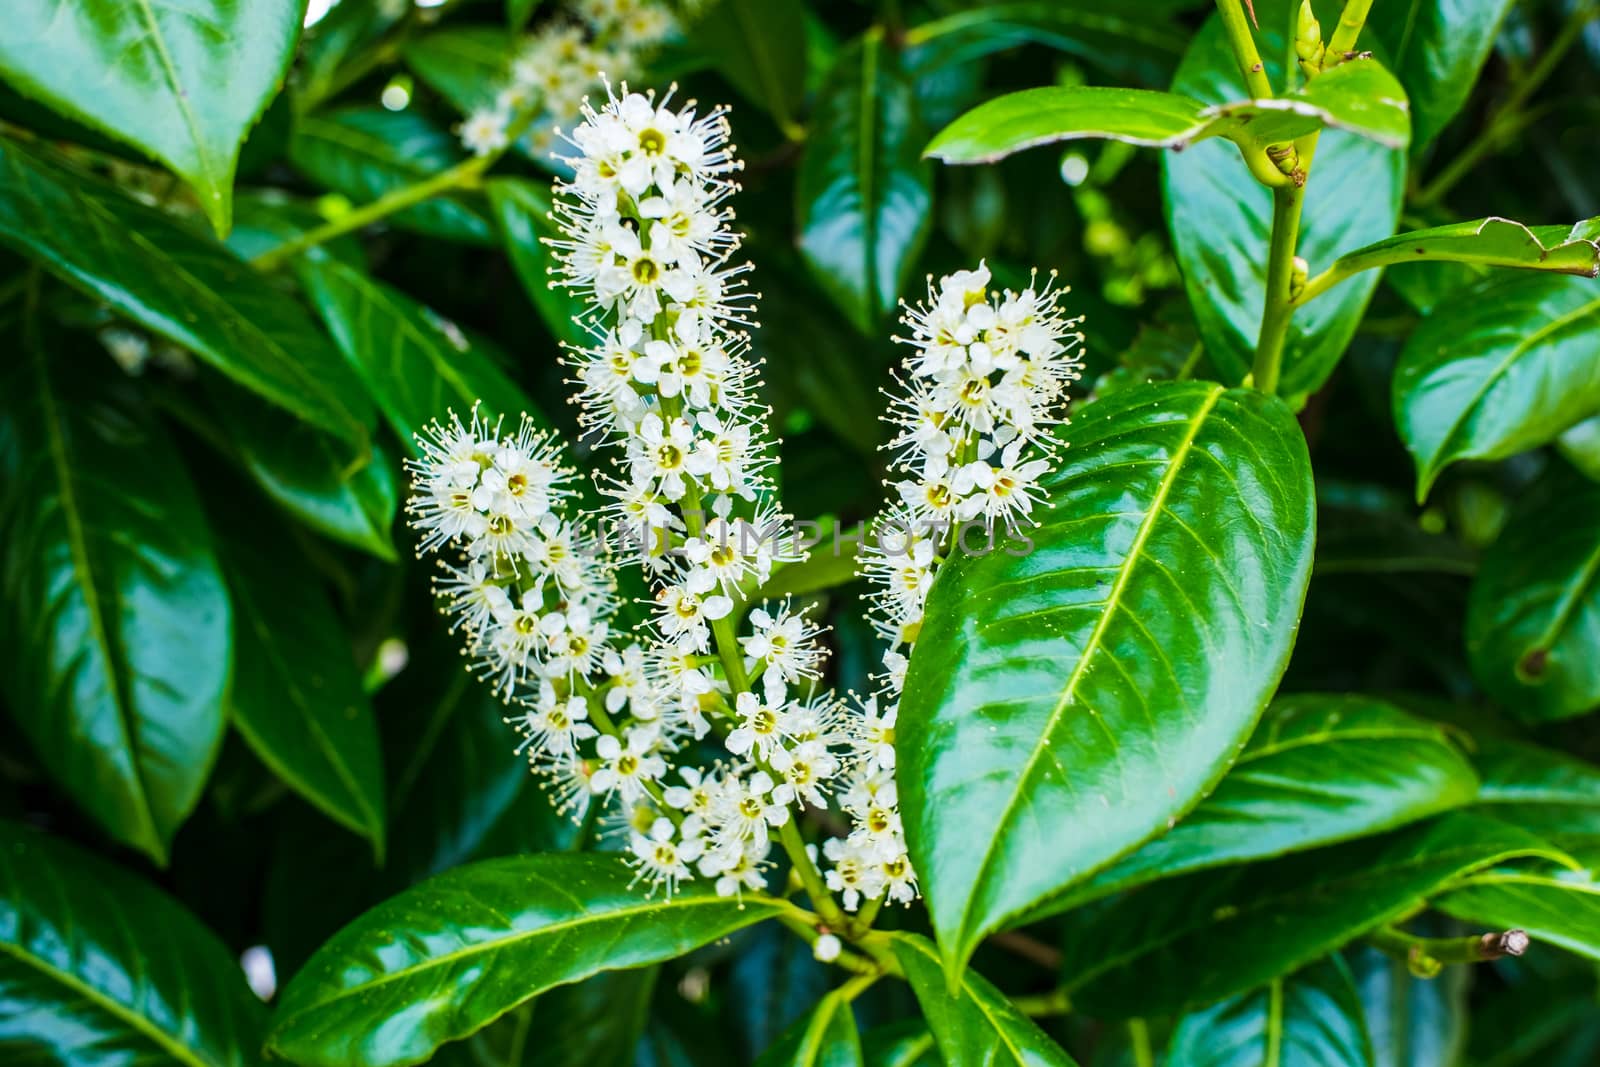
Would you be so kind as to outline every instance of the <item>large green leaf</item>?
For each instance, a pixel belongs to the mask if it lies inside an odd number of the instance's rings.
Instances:
[[[41,339],[29,328],[23,347],[0,370],[0,677],[10,707],[44,765],[114,837],[164,863],[173,835],[199,799],[224,730],[223,699],[231,667],[230,604],[197,496],[176,449],[149,412],[113,392],[109,363],[85,364],[54,337]]]
[[[359,202],[369,202],[397,188],[430,177],[462,160],[463,152],[453,137],[413,111],[392,112],[378,108],[346,108],[297,120],[289,154],[294,165],[316,181]],[[390,223],[431,236],[479,244],[493,244],[492,224],[482,213],[462,201],[440,195],[387,216]]]
[[[1149,84],[1166,84],[1188,40],[1183,29],[1146,10],[1110,9],[1098,0],[1022,0],[974,5],[910,29],[906,34],[907,67],[918,71],[952,69],[970,65],[999,51],[1033,43],[1053,48],[1112,73]]]
[[[820,287],[865,334],[875,334],[879,320],[896,306],[927,234],[931,215],[931,172],[919,156],[923,138],[912,89],[879,34],[873,31],[840,55],[815,106],[797,188],[801,250]]]
[[[1162,883],[1088,911],[1065,943],[1064,975],[1075,1005],[1102,1018],[1163,1014],[1242,993],[1292,971],[1380,925],[1410,913],[1432,895],[1466,873],[1518,856],[1539,856],[1565,863],[1565,858],[1537,838],[1500,821],[1458,811],[1426,825],[1410,827],[1385,835],[1221,872],[1205,872]]]
[[[235,664],[229,702],[232,721],[258,756],[277,776],[333,819],[371,840],[376,856],[383,855],[385,835],[383,775],[377,727],[358,672],[350,639],[326,594],[309,574],[310,566],[286,544],[286,533],[267,516],[232,502],[213,509],[234,606]],[[306,575],[295,581],[284,581],[284,571]]]
[[[806,1017],[800,1020],[756,1060],[756,1067],[862,1067],[863,1059],[859,1037],[849,1002],[837,990],[822,997]]]
[[[1361,999],[1375,1067],[1454,1067],[1459,1062],[1466,1038],[1468,1021],[1467,988],[1472,978],[1470,967],[1450,967],[1433,979],[1421,979],[1411,973],[1408,964],[1366,944],[1346,953]]]
[[[1513,0],[1389,0],[1373,5],[1367,29],[1382,41],[1411,102],[1414,114],[1413,142],[1418,152],[1426,148],[1466,102]]]
[[[1417,463],[1419,500],[1423,499],[1444,467],[1460,459],[1499,459],[1549,442],[1567,428],[1600,411],[1600,287],[1584,278],[1534,276],[1489,279],[1435,308],[1408,340],[1393,378],[1393,414],[1402,439]]]
[[[1474,759],[1483,778],[1478,800],[1492,814],[1532,832],[1573,856],[1590,869],[1600,870],[1600,767],[1562,753],[1529,744],[1499,739],[1480,739]]]
[[[549,990],[463,1041],[448,1044],[428,1061],[430,1067],[636,1067],[635,1052],[650,1013],[651,998],[661,969],[653,966],[600,973],[583,981]]]
[[[1051,501],[1023,554],[1016,545],[983,556],[957,555],[939,572],[912,661],[898,723],[899,785],[907,835],[946,960],[959,968],[983,935],[1085,877],[1171,824],[1212,787],[1243,744],[1286,665],[1311,568],[1314,506],[1306,444],[1286,405],[1261,394],[1199,383],[1160,383],[1129,389],[1083,408],[1064,432],[1061,468],[1044,483]]]
[[[1348,969],[1336,955],[1283,978],[1276,978],[1260,989],[1228,999],[1180,1019],[1167,1050],[1167,1062],[1185,1067],[1274,1067],[1279,1064],[1324,1067],[1374,1067],[1375,1060],[1364,1022],[1362,1006]]]
[[[1303,694],[1281,699],[1267,711],[1244,751],[1214,791],[1173,828],[1082,885],[1040,908],[1034,915],[1054,913],[1095,898],[1161,878],[1207,867],[1276,856],[1380,832],[1472,802],[1478,788],[1477,775],[1440,726],[1410,715],[1379,699],[1364,696]]]
[[[792,129],[804,106],[807,66],[805,7],[801,0],[720,0],[697,20],[692,31],[694,43],[711,59],[713,65],[744,97],[764,109],[783,130]]]
[[[1210,361],[1229,383],[1240,381],[1249,370],[1261,320],[1271,216],[1271,193],[1251,177],[1234,146],[1214,139],[1163,157],[1165,207],[1175,251]],[[1316,270],[1348,250],[1392,235],[1403,195],[1405,154],[1342,130],[1329,130],[1320,135],[1306,190],[1297,250]],[[1353,335],[1379,277],[1369,271],[1294,313],[1286,344],[1281,391],[1292,399],[1314,392],[1330,375]],[[1171,88],[1207,104],[1223,104],[1246,96],[1238,66],[1215,15],[1197,34]],[[1273,84],[1282,84],[1282,58],[1290,52],[1280,28],[1290,25],[1288,0],[1258,0],[1261,48]]]
[[[399,481],[391,445],[374,442],[369,456],[357,465],[335,439],[221,380],[206,382],[205,395],[212,409],[207,424],[262,490],[293,517],[319,533],[391,562],[396,559],[392,530],[398,507]]]
[[[227,948],[200,921],[162,893],[119,868],[37,832],[0,821],[0,1046],[8,1063],[106,1064],[165,1063],[188,1067],[247,1067],[258,1062],[264,1011]]]
[[[947,984],[937,949],[925,939],[913,933],[889,934],[896,958],[915,993],[944,1060],[950,1064],[1015,1065],[1019,1067],[1073,1067],[1073,1059],[987,980],[970,970],[963,973],[954,989]]]
[[[190,351],[242,385],[347,442],[364,445],[372,411],[359,381],[301,308],[214,242],[185,228],[160,211],[139,204],[109,188],[54,165],[13,142],[0,140],[0,166],[7,195],[0,198],[0,241],[37,260],[52,273],[106,303],[120,313]]]
[[[230,225],[232,188],[240,146],[281,85],[299,34],[305,0],[188,0],[180,5],[141,0],[54,3],[49,0],[14,0],[0,24],[0,73],[17,89],[114,138],[126,142],[166,164],[193,187],[217,232],[226,233]]]
[[[1590,481],[1558,461],[1514,507],[1509,521],[1485,556],[1470,593],[1465,634],[1474,676],[1505,707],[1523,720],[1538,721],[1579,715],[1600,705],[1600,484]]]
[[[1267,100],[1247,100],[1211,106],[1180,94],[1137,89],[1092,86],[1048,87],[1024,90],[991,100],[956,119],[930,142],[924,153],[950,163],[989,163],[1026,148],[1084,138],[1104,138],[1142,146],[1182,150],[1195,142],[1221,136],[1254,147],[1286,141],[1328,126],[1352,131],[1389,147],[1404,147],[1409,131],[1404,98],[1392,76],[1376,61],[1343,64],[1288,96]]]
[[[1434,905],[1448,915],[1498,929],[1523,928],[1537,941],[1550,942],[1595,960],[1600,960],[1600,884],[1590,874],[1570,871],[1549,872],[1503,870],[1474,875],[1465,885],[1435,900]]]
[[[399,1065],[423,1062],[442,1043],[465,1037],[544,990],[604,971],[634,967],[672,958],[774,914],[780,905],[758,897],[722,898],[696,887],[682,890],[669,900],[647,897],[618,858],[599,855],[535,855],[486,861],[450,871],[379,905],[333,937],[284,990],[267,1046],[279,1055],[305,1065]]]
[[[933,1035],[922,1020],[906,1020],[873,1028],[862,1035],[863,1057],[867,1067],[944,1067],[944,1061],[938,1050]]]
[[[568,286],[552,286],[550,270],[555,261],[543,239],[557,236],[559,232],[550,217],[552,202],[551,185],[522,179],[505,178],[488,181],[486,187],[504,245],[516,273],[545,326],[558,341],[583,347],[592,344],[594,339],[583,324],[591,310]]]
[[[412,298],[347,264],[325,257],[310,257],[300,261],[300,276],[309,296],[342,351],[361,376],[391,427],[410,450],[416,451],[414,436],[433,420],[453,409],[463,416],[480,400],[486,413],[515,417],[523,412],[538,415],[531,401],[484,351]]]

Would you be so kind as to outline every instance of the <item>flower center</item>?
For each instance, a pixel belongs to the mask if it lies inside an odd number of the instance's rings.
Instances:
[[[683,451],[673,443],[663,443],[656,448],[656,455],[658,466],[664,470],[675,470],[681,466],[684,458]]]
[[[874,808],[868,812],[867,824],[872,833],[885,833],[890,827],[890,820],[888,812],[884,809]]]
[[[752,730],[761,734],[771,734],[775,729],[777,724],[775,715],[768,709],[764,708],[758,710],[752,718],[751,723]]]
[[[616,768],[618,773],[625,777],[632,777],[639,769],[639,759],[631,753],[625,753],[618,757]]]
[[[646,256],[640,258],[633,263],[631,269],[633,277],[640,285],[651,285],[657,280],[660,274],[660,268],[654,260]]]
[[[760,817],[762,811],[762,807],[759,799],[753,796],[747,796],[740,801],[740,811],[747,819],[754,819]]]
[[[737,555],[730,545],[720,545],[713,549],[709,557],[712,564],[720,568],[729,566],[736,560]]]
[[[507,492],[513,496],[520,496],[524,494],[528,487],[528,480],[526,476],[520,473],[510,475],[506,482]]]
[[[665,148],[667,141],[665,134],[653,128],[647,128],[639,133],[638,137],[640,148],[648,155],[659,155]]]
[[[502,515],[496,515],[490,518],[488,525],[488,530],[492,533],[498,536],[504,536],[508,534],[512,531],[512,523],[509,517]]]
[[[559,709],[553,709],[547,716],[549,724],[554,730],[563,732],[567,730],[570,724],[570,721],[567,715]]]
[[[520,635],[527,636],[535,632],[537,623],[535,618],[531,615],[525,614],[519,614],[513,625],[514,630]]]

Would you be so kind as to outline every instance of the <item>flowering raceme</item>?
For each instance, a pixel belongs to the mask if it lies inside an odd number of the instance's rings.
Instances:
[[[571,179],[557,183],[554,283],[583,297],[591,344],[568,351],[585,433],[612,462],[593,479],[602,504],[593,523],[571,521],[581,494],[554,438],[524,417],[514,428],[473,417],[434,427],[415,464],[411,509],[424,552],[450,546],[438,588],[476,666],[519,711],[511,718],[533,770],[577,816],[595,804],[644,880],[671,893],[680,882],[706,878],[725,896],[763,887],[772,847],[783,847],[813,900],[839,893],[847,910],[916,898],[916,876],[905,850],[894,779],[894,720],[907,657],[933,571],[950,549],[948,519],[1022,525],[1035,505],[1065,387],[1078,373],[1056,291],[989,294],[984,268],[944,279],[930,307],[910,312],[909,394],[895,403],[899,509],[904,546],[876,545],[862,567],[883,585],[878,624],[891,641],[881,691],[851,706],[822,687],[823,630],[791,602],[761,602],[757,592],[775,570],[804,556],[769,474],[776,455],[748,346],[754,311],[728,203],[738,168],[725,115],[624,89],[572,130]],[[835,806],[850,818],[849,836],[824,844],[825,876],[797,831],[797,810]],[[651,585],[650,620],[629,633],[619,624],[618,567],[636,559]]]

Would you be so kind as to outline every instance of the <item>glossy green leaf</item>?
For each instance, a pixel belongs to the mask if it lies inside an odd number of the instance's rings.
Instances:
[[[849,1002],[836,991],[822,997],[809,1014],[778,1039],[756,1062],[756,1067],[862,1067],[863,1060],[859,1037]]]
[[[407,43],[403,52],[406,63],[417,76],[464,114],[493,105],[497,94],[508,80],[515,39],[505,29],[482,25],[453,27],[438,30]]]
[[[17,720],[44,766],[113,837],[164,863],[173,835],[198,801],[221,740],[232,647],[229,600],[199,501],[174,445],[148,411],[113,391],[107,364],[86,364],[53,335],[42,339],[29,329],[24,345],[0,370],[0,685]]]
[[[712,5],[696,20],[692,32],[694,43],[743,97],[761,107],[782,129],[789,130],[804,109],[808,52],[802,44],[806,34],[806,11],[802,0],[722,0]]]
[[[310,425],[298,421],[223,380],[207,380],[204,392],[211,409],[208,430],[222,437],[229,451],[254,481],[275,503],[312,530],[391,562],[397,559],[392,532],[398,508],[399,481],[396,463],[387,445],[374,444],[367,460],[350,458],[347,448]]]
[[[1600,415],[1596,415],[1571,426],[1557,438],[1556,447],[1569,462],[1591,480],[1600,481]]]
[[[1228,999],[1183,1017],[1177,1024],[1167,1051],[1167,1062],[1188,1067],[1275,1067],[1279,1064],[1324,1067],[1375,1067],[1375,1058],[1364,1024],[1362,1006],[1348,969],[1338,957],[1331,957],[1284,978],[1276,978],[1261,989]]]
[[[1516,857],[1537,856],[1565,863],[1566,858],[1532,835],[1497,820],[1458,811],[1428,824],[1223,872],[1206,872],[1168,881],[1090,910],[1066,942],[1062,971],[1077,1008],[1105,1018],[1163,1014],[1245,992],[1322,956],[1374,928],[1416,910],[1429,897],[1463,875]]]
[[[1534,833],[1573,856],[1590,869],[1600,869],[1600,768],[1581,759],[1534,745],[1500,739],[1484,739],[1479,741],[1474,758],[1483,780],[1477,800],[1488,812]]]
[[[657,984],[660,967],[644,967],[621,971],[602,972],[583,981],[549,990],[463,1041],[444,1046],[428,1062],[430,1067],[637,1067],[634,1054],[649,1014],[651,996]]]
[[[948,1064],[1015,1065],[1019,1067],[1074,1067],[1073,1059],[987,980],[970,970],[964,971],[953,991],[947,982],[939,954],[932,943],[914,933],[896,933],[889,935],[897,959],[918,1000],[939,1049]]]
[[[946,960],[957,969],[984,935],[1087,876],[1171,824],[1208,792],[1244,743],[1287,662],[1311,567],[1314,506],[1305,439],[1282,401],[1204,383],[1160,383],[1127,390],[1079,410],[1061,437],[1067,448],[1045,487],[1053,504],[1021,543],[981,556],[958,554],[939,572],[908,676],[898,724],[899,790],[910,847]]]
[[[375,854],[382,857],[385,837],[383,772],[376,724],[358,672],[351,641],[324,590],[313,580],[284,581],[284,571],[308,575],[309,565],[286,547],[287,536],[269,517],[231,502],[212,509],[234,606],[234,670],[229,699],[230,718],[257,756],[284,782],[334,820],[371,840]]]
[[[515,271],[535,309],[553,337],[564,343],[585,346],[593,343],[593,337],[583,324],[588,317],[589,307],[570,288],[552,286],[550,268],[555,264],[551,251],[542,241],[559,233],[549,216],[552,204],[551,185],[513,178],[489,180],[486,187],[503,243]]]
[[[1381,40],[1414,109],[1414,143],[1418,151],[1427,147],[1467,101],[1513,0],[1387,0],[1373,5],[1366,31]]]
[[[1181,150],[1200,140],[1221,136],[1253,146],[1287,141],[1327,126],[1348,130],[1390,147],[1404,147],[1409,131],[1404,98],[1393,78],[1376,61],[1342,64],[1291,95],[1269,100],[1247,100],[1210,106],[1180,94],[1127,88],[1089,86],[1049,87],[1024,90],[994,99],[963,115],[933,138],[924,153],[948,163],[990,163],[1027,148],[1085,138],[1109,139],[1142,146]]]
[[[1455,1067],[1463,1053],[1469,1020],[1467,994],[1473,976],[1469,967],[1448,967],[1434,979],[1420,979],[1410,973],[1409,965],[1366,944],[1353,949],[1346,955],[1357,986],[1372,1047],[1374,1067]]]
[[[862,1034],[863,1060],[867,1067],[944,1067],[944,1061],[938,1050],[933,1034],[922,1020],[907,1020],[897,1023],[876,1027]]]
[[[1395,265],[1451,262],[1579,275],[1590,278],[1600,276],[1600,219],[1585,220],[1572,226],[1528,226],[1508,219],[1492,217],[1399,234],[1340,257],[1324,276],[1313,279],[1303,300],[1359,271]]]
[[[60,4],[39,0],[17,0],[0,23],[0,72],[20,91],[163,162],[192,186],[217,232],[226,233],[230,226],[232,187],[241,144],[280,87],[294,52],[304,8],[303,0],[189,0],[181,6],[141,0]]]
[[[1515,507],[1507,524],[1486,554],[1469,599],[1466,627],[1467,646],[1475,678],[1509,710],[1528,722],[1579,715],[1600,705],[1600,485],[1557,463]]]
[[[1475,772],[1441,727],[1408,714],[1380,699],[1355,695],[1299,694],[1279,700],[1266,712],[1246,748],[1213,792],[1173,828],[1066,895],[1039,908],[1035,916],[1061,911],[1089,900],[1158,879],[1208,867],[1272,857],[1380,832],[1472,802],[1479,786]]]
[[[464,417],[479,400],[485,412],[515,418],[522,412],[537,414],[532,403],[482,349],[473,347],[460,331],[405,294],[337,260],[312,257],[299,262],[300,277],[308,295],[340,349],[362,377],[387,421],[409,450],[416,453],[415,434],[451,409]]]
[[[1475,875],[1461,887],[1436,899],[1433,906],[1451,916],[1494,929],[1524,928],[1536,942],[1549,942],[1594,960],[1600,960],[1600,885],[1589,874],[1570,871],[1543,873],[1532,871],[1501,870]]]
[[[1249,372],[1261,319],[1271,215],[1271,193],[1252,178],[1234,146],[1214,139],[1163,157],[1165,208],[1176,255],[1210,361],[1228,383],[1238,382]],[[1403,194],[1405,154],[1342,130],[1326,130],[1319,139],[1307,187],[1297,251],[1316,269],[1351,249],[1389,237],[1394,231]],[[1352,337],[1379,278],[1367,272],[1295,312],[1289,327],[1280,391],[1293,401],[1318,389],[1335,367]],[[1207,104],[1223,104],[1246,96],[1237,63],[1214,15],[1195,37],[1171,89]],[[1282,85],[1282,57],[1290,52],[1281,30],[1290,24],[1288,0],[1257,0],[1261,51],[1272,83]]]
[[[188,1067],[246,1067],[257,1062],[265,1012],[227,948],[201,922],[166,895],[115,866],[43,834],[0,821],[0,1046],[8,1063],[105,1064],[165,1063]]]
[[[242,385],[345,441],[364,447],[372,410],[359,382],[302,308],[212,241],[190,231],[159,211],[137,203],[108,188],[54,165],[13,142],[0,140],[0,166],[7,195],[0,199],[0,241],[33,258],[58,277],[106,303],[121,314],[190,351]]]
[[[1150,84],[1165,84],[1183,51],[1188,37],[1182,28],[1146,10],[1112,9],[1097,0],[1024,0],[1020,2],[988,3],[961,9],[913,28],[906,32],[907,68],[919,71],[953,69],[969,65],[999,51],[1030,44],[1052,48],[1111,73]]]
[[[463,160],[462,150],[455,139],[413,110],[393,112],[377,108],[347,108],[300,118],[290,144],[290,157],[294,165],[315,181],[360,203],[370,202],[399,187],[430,177]],[[477,209],[449,196],[438,196],[388,216],[389,223],[431,236],[478,244],[493,244],[492,223]]]
[[[1419,500],[1424,498],[1444,467],[1461,459],[1499,459],[1549,442],[1563,431],[1600,410],[1600,286],[1584,278],[1525,276],[1488,280],[1437,307],[1409,337],[1393,378],[1393,413],[1401,437],[1417,463]]]
[[[278,1055],[304,1065],[399,1065],[423,1062],[442,1043],[464,1037],[544,990],[608,970],[635,967],[672,958],[774,914],[778,905],[748,895],[742,902],[686,887],[669,900],[647,897],[619,858],[599,855],[537,855],[486,861],[450,871],[379,905],[330,939],[282,993],[267,1046]]]
[[[931,168],[918,157],[923,139],[912,90],[880,35],[871,32],[839,57],[815,106],[797,188],[801,250],[820,287],[860,330],[875,336],[879,321],[897,305],[929,229],[931,201]]]

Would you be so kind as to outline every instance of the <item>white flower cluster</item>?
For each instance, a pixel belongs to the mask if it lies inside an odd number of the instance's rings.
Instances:
[[[510,64],[507,80],[490,105],[476,109],[462,121],[459,132],[465,148],[479,156],[506,148],[516,116],[535,108],[543,120],[533,123],[524,138],[530,153],[546,159],[555,145],[554,128],[576,119],[586,94],[600,86],[603,77],[628,78],[640,69],[644,60],[676,32],[677,24],[669,8],[659,0],[567,0],[565,18],[552,19],[528,37]]]
[[[961,523],[984,526],[986,546],[999,526],[1009,531],[1027,522],[1041,495],[1039,480],[1051,467],[1051,427],[1061,422],[1067,386],[1080,376],[1078,320],[1068,320],[1057,304],[1062,289],[989,292],[990,272],[981,266],[942,278],[926,305],[908,309],[904,318],[915,353],[906,363],[905,396],[891,397],[890,421],[896,425],[894,469],[905,477],[895,485],[902,502],[875,522],[874,537],[863,546],[859,569],[879,590],[871,617],[888,644],[878,692],[866,702],[857,723],[857,747],[872,754],[857,767],[844,796],[854,826],[848,838],[827,843],[829,888],[843,893],[846,906],[853,909],[858,891],[869,899],[886,889],[892,899],[909,899],[913,890],[892,878],[906,860],[894,778],[894,730],[910,652],[921,626],[928,591],[941,560],[962,547]]]

